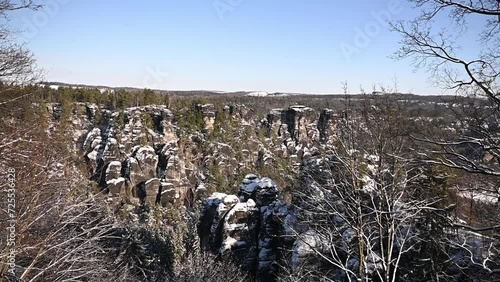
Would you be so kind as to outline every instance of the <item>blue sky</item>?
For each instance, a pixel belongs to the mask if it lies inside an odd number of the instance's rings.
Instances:
[[[388,58],[397,48],[399,36],[388,31],[388,26],[373,14],[385,14],[394,19],[409,18],[415,13],[404,0],[369,0],[362,1],[340,0],[89,0],[46,0],[45,10],[34,12],[26,11],[13,14],[13,24],[26,31],[22,38],[36,55],[39,65],[46,70],[46,80],[100,85],[144,87],[175,90],[189,90],[198,89],[232,91],[237,90],[308,93],[341,93],[341,82],[347,81],[352,92],[359,92],[360,85],[371,92],[373,84],[391,86],[396,76],[400,91],[421,94],[442,93],[430,85],[425,70],[414,73],[409,61],[395,61]],[[365,34],[367,40],[361,44],[356,39],[360,32]]]

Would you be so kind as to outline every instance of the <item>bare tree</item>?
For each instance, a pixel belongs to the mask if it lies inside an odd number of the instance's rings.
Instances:
[[[463,129],[452,140],[444,138],[438,139],[425,136],[416,136],[420,140],[436,146],[437,150],[425,155],[429,161],[472,172],[500,176],[499,130],[496,126],[490,127],[497,122],[500,115],[500,56],[498,52],[500,48],[500,0],[409,0],[417,9],[421,11],[419,16],[411,20],[395,22],[391,24],[392,28],[402,36],[400,49],[396,52],[394,57],[398,59],[412,58],[414,67],[428,69],[435,84],[449,90],[454,90],[458,94],[457,100],[450,108],[456,116],[462,119],[458,127]],[[497,161],[487,163],[481,158],[475,158],[460,151],[465,147],[481,151],[493,157]],[[483,30],[473,38],[466,32],[470,22],[483,23]],[[461,54],[460,40],[466,40],[470,44],[476,41],[475,50],[469,50],[467,55]],[[435,28],[439,25],[438,17],[442,18],[448,16],[452,24],[451,28]],[[470,51],[477,51],[475,58],[470,58]],[[439,154],[441,158],[432,158],[430,154]],[[471,100],[466,97],[480,98]]]
[[[38,79],[38,72],[36,69],[35,60],[32,54],[22,43],[17,42],[16,37],[20,33],[10,27],[10,14],[18,10],[27,9],[38,10],[41,6],[35,3],[31,0],[14,1],[10,0],[1,0],[0,3],[0,81],[3,83],[25,84],[34,82],[37,77]]]
[[[34,105],[22,99],[11,103],[9,108],[2,108],[2,114],[6,114],[0,122],[0,191],[1,195],[0,224],[2,235],[9,234],[9,244],[2,244],[0,250],[0,281],[61,281],[73,278],[97,277],[110,273],[100,266],[106,265],[102,250],[96,242],[101,238],[105,237],[115,223],[102,196],[90,192],[88,182],[80,172],[73,166],[72,159],[62,150],[70,140],[58,140],[48,136],[42,120],[48,117],[42,114],[45,109],[39,108],[39,114],[27,120],[21,116]],[[26,123],[34,124],[36,119],[36,126],[25,126]]]
[[[413,227],[426,216],[425,210],[438,210],[434,205],[438,199],[411,199],[411,182],[420,177],[404,158],[380,151],[376,154],[370,150],[376,147],[358,147],[361,134],[353,133],[349,138],[340,140],[334,153],[323,165],[304,170],[295,198],[302,223],[308,225],[311,230],[299,236],[296,245],[303,245],[321,258],[319,265],[324,264],[326,268],[318,267],[322,271],[329,269],[330,275],[320,275],[324,278],[329,276],[330,281],[370,281],[374,279],[381,281],[399,281],[400,273],[408,257],[423,239]],[[384,137],[371,135],[372,140],[393,142],[395,141]],[[364,126],[354,129],[360,132]]]
[[[27,122],[10,113],[9,118],[0,120],[1,135],[0,156],[0,227],[3,236],[7,229],[10,242],[0,246],[0,281],[160,281],[171,271],[170,262],[171,257],[169,237],[157,230],[124,222],[116,213],[117,206],[95,188],[74,163],[78,157],[64,151],[71,139],[51,138],[44,127],[39,125],[43,115],[33,117],[40,122],[37,127],[21,128]],[[16,111],[23,99],[11,103],[16,106],[11,110]]]
[[[487,248],[471,242],[477,242],[469,232],[479,232],[484,236],[486,245],[499,239],[500,219],[495,212],[490,212],[491,216],[486,220],[474,218],[473,211],[481,207],[484,211],[498,209],[499,192],[497,185],[500,169],[500,81],[500,0],[409,0],[421,13],[412,20],[391,23],[392,28],[402,36],[401,45],[395,55],[396,59],[411,58],[415,67],[429,70],[436,85],[455,92],[455,100],[450,103],[448,108],[452,118],[451,124],[445,124],[445,128],[435,131],[431,134],[414,133],[412,137],[423,145],[415,150],[419,153],[419,160],[428,164],[440,165],[465,172],[482,175],[481,181],[476,181],[472,187],[465,182],[455,184],[457,193],[463,200],[458,199],[459,203],[469,199],[467,222],[456,220],[451,223],[457,231],[456,236],[441,244],[465,253],[463,263],[493,275],[498,275],[500,263],[498,244],[493,243]],[[497,198],[496,206],[482,200],[475,204],[474,195],[478,194]],[[481,33],[471,35],[467,28],[471,22],[482,24]],[[460,46],[460,40],[467,40],[469,45],[475,45],[474,49],[464,53]],[[448,17],[451,23],[451,28],[437,28],[440,19]]]
[[[500,9],[499,0],[408,0],[421,10],[420,16],[412,20],[392,23],[393,29],[402,35],[401,47],[396,54],[396,58],[413,58],[416,67],[428,67],[436,79],[438,84],[450,89],[456,89],[468,95],[478,95],[488,98],[496,107],[500,105],[499,95],[500,57],[498,53],[500,46],[500,37],[498,32],[500,28]],[[478,35],[476,48],[478,52],[475,59],[465,59],[464,55],[460,55],[458,45],[453,39],[464,35],[468,25],[472,21],[484,23],[483,31]],[[436,20],[440,16],[448,16],[454,25],[453,29],[445,29],[435,30]]]
[[[207,254],[199,253],[193,253],[184,260],[174,271],[174,273],[165,281],[194,282],[202,281],[213,282],[225,281],[232,282],[240,282],[249,281],[250,277],[241,271],[241,269],[236,265],[228,261],[223,261],[217,260],[217,258]]]
[[[428,69],[435,84],[456,93],[456,99],[448,106],[455,121],[440,135],[413,134],[414,139],[422,142],[426,146],[426,150],[419,150],[421,160],[427,163],[441,165],[464,171],[493,177],[492,181],[500,175],[500,131],[498,125],[500,118],[500,56],[498,52],[500,48],[500,0],[409,0],[420,13],[415,19],[391,23],[392,28],[402,36],[401,46],[395,54],[396,59],[412,58],[414,67]],[[486,226],[478,227],[455,223],[457,227],[478,232],[493,232],[492,236],[497,236],[500,225],[497,219]],[[477,35],[468,33],[468,26],[471,22],[482,24],[482,29]],[[465,40],[476,48],[465,53],[460,47],[460,40]],[[441,27],[439,21],[446,17],[450,20],[451,28]],[[467,252],[473,250],[465,244],[459,244]],[[486,265],[484,269],[491,271]]]
[[[436,166],[428,163],[423,167],[414,160],[412,139],[409,134],[415,130],[412,117],[408,114],[404,98],[391,95],[373,95],[365,97],[366,103],[359,108],[352,108],[340,123],[337,144],[329,157],[304,164],[294,198],[301,226],[307,226],[308,232],[297,232],[297,238],[292,256],[292,273],[283,281],[299,281],[302,275],[318,281],[408,281],[436,280],[449,281],[467,278],[474,271],[486,276],[485,281],[491,280],[489,273],[493,273],[499,245],[493,244],[488,252],[472,252],[476,236],[463,231],[457,232],[451,213],[455,207],[453,201],[448,200],[447,187],[442,174],[431,169]],[[459,261],[454,259],[458,253],[463,259]],[[485,262],[484,269],[478,261]]]

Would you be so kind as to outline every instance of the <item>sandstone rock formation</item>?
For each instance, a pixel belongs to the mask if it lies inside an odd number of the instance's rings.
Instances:
[[[218,253],[224,256],[236,256],[243,262],[243,268],[256,271],[260,281],[271,281],[278,269],[278,263],[281,258],[280,249],[290,244],[290,226],[286,225],[294,223],[294,217],[290,206],[277,199],[278,188],[270,178],[260,178],[253,174],[248,174],[240,186],[239,196],[220,193],[215,193],[204,202],[198,230],[202,248]]]
[[[214,104],[200,104],[195,107],[203,119],[203,127],[205,132],[184,137],[178,134],[184,129],[178,127],[174,112],[161,105],[154,105],[128,108],[121,111],[113,111],[99,108],[92,104],[81,104],[78,113],[73,116],[73,127],[78,146],[85,154],[89,170],[99,185],[114,197],[135,197],[146,204],[181,205],[192,202],[197,195],[203,197],[208,188],[213,191],[220,189],[210,181],[215,178],[214,171],[228,179],[235,179],[244,172],[255,171],[259,167],[275,167],[279,162],[283,166],[295,166],[319,152],[325,146],[333,142],[330,137],[335,130],[336,117],[333,111],[327,110],[320,113],[310,108],[298,105],[285,109],[272,110],[265,119],[255,116],[251,109],[243,105],[226,106],[217,116]],[[222,135],[232,133],[231,139],[241,140],[231,144],[209,139],[218,118],[227,119],[231,119],[231,125],[222,125]],[[52,115],[57,116],[59,107],[51,104]],[[254,195],[258,205],[264,205],[268,203],[261,203],[261,195]],[[267,131],[265,136],[259,137],[258,133],[262,128]]]
[[[175,205],[184,204],[179,199],[185,194],[188,187],[194,187],[196,180],[191,174],[193,173],[192,164],[186,162],[179,150],[178,139],[173,121],[173,113],[164,106],[146,106],[124,109],[123,116],[116,112],[103,110],[103,120],[100,125],[89,130],[81,147],[86,154],[88,164],[96,179],[103,189],[108,190],[113,197],[123,196],[138,198],[141,202],[151,205],[159,204],[164,205],[170,204]]]

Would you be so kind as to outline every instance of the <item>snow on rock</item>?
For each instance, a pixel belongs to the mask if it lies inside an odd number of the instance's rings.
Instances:
[[[101,132],[100,128],[93,128],[87,135],[83,144],[83,149],[87,151],[96,147],[100,142],[100,140],[98,141],[95,140],[98,138],[100,138]]]
[[[242,201],[244,201],[250,199],[252,195],[254,195],[255,192],[259,184],[259,180],[256,175],[252,174],[248,174],[250,175],[246,175],[242,182],[240,186],[240,197],[242,197]]]
[[[95,161],[97,160],[97,151],[93,151],[87,154],[87,158],[90,160]]]
[[[106,185],[108,189],[111,196],[118,196],[121,194],[122,188],[125,183],[125,178],[121,177],[114,179],[107,180]]]
[[[232,207],[238,203],[239,202],[239,198],[235,195],[229,195],[225,197],[224,197],[223,201],[226,206]]]
[[[292,237],[284,238],[286,234],[293,234],[292,229],[296,222],[296,217],[291,215],[291,207],[277,199],[277,185],[271,178],[260,178],[256,175],[250,174],[244,178],[240,187],[239,197],[220,193],[215,193],[205,200],[200,221],[199,230],[202,248],[209,249],[216,253],[238,257],[243,261],[243,266],[250,268],[257,265],[257,274],[263,282],[270,279],[278,269],[279,253],[279,248],[283,248],[287,244],[291,246],[293,242]],[[283,226],[288,223],[288,227]]]
[[[211,206],[215,204],[216,205],[217,205],[221,202],[223,202],[224,198],[228,195],[224,193],[214,192],[210,197],[206,199],[206,204]]]
[[[299,235],[293,246],[291,260],[292,268],[294,271],[298,269],[302,263],[315,253],[315,250],[319,251],[328,250],[328,241],[320,236],[320,235],[311,230],[306,232]]]
[[[269,178],[265,178],[259,179],[256,175],[250,174],[245,177],[245,178],[240,186],[239,196],[241,201],[246,201],[249,199],[255,199],[258,205],[265,205],[275,200],[277,196],[277,188],[275,182]]]
[[[237,245],[238,241],[235,239],[231,237],[227,237],[223,242],[221,247],[220,252],[223,253],[229,250],[234,246]]]
[[[250,212],[248,211],[254,210],[256,206],[254,201],[253,200],[249,200],[249,201],[241,203],[239,202],[234,205],[233,206],[227,213],[226,216],[228,226],[235,223],[240,224],[244,224],[246,219],[246,215]],[[230,195],[233,196],[235,195]]]
[[[110,179],[114,179],[120,177],[122,165],[120,161],[112,161],[107,165],[106,172],[106,181]]]
[[[141,161],[145,160],[146,159],[155,158],[156,156],[154,148],[148,145],[147,146],[141,147],[138,146],[134,148],[138,148],[136,152],[135,153],[135,158]]]

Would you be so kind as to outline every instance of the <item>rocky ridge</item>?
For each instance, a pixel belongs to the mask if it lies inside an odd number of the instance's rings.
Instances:
[[[219,177],[236,183],[246,174],[257,170],[276,167],[278,163],[292,167],[320,152],[323,147],[331,145],[331,141],[320,136],[328,136],[332,139],[337,116],[331,109],[321,112],[302,106],[293,106],[289,108],[272,110],[264,119],[253,115],[250,109],[242,105],[225,106],[221,111],[217,111],[213,104],[199,105],[194,109],[202,115],[203,127],[199,132],[191,132],[186,136],[183,131],[174,112],[163,105],[154,105],[130,108],[120,111],[98,108],[95,104],[76,104],[72,118],[73,134],[76,150],[83,151],[92,178],[113,198],[125,199],[129,202],[140,203],[178,206],[190,203],[196,198],[200,199],[217,190],[221,184],[213,180]],[[52,104],[47,107],[55,120],[59,119],[60,105]],[[231,134],[236,141],[213,137],[217,134],[221,136]],[[281,174],[286,178],[287,171]]]

